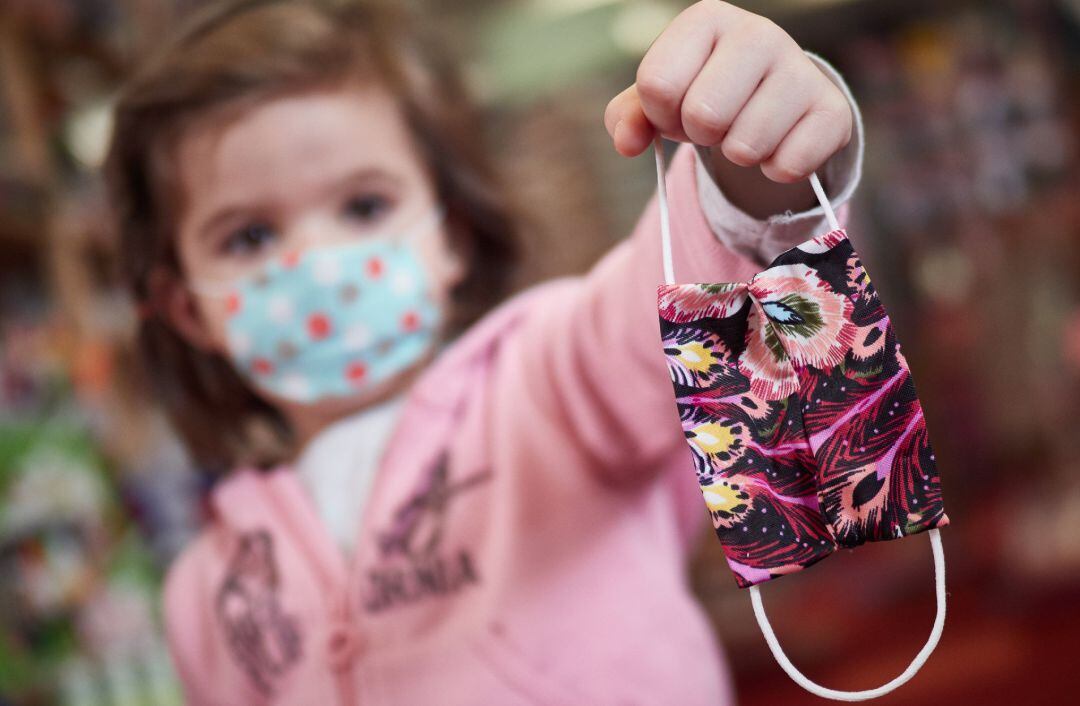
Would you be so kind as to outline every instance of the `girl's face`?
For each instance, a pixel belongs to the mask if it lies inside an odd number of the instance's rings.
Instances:
[[[177,225],[177,252],[186,282],[224,284],[254,272],[260,265],[287,252],[383,235],[393,237],[417,223],[436,203],[436,193],[393,97],[382,88],[350,86],[274,99],[250,109],[225,124],[208,121],[192,128],[181,139],[176,150],[184,204]],[[203,350],[225,354],[227,299],[195,293],[182,283],[173,283],[165,297],[168,318],[187,340]],[[338,417],[392,394],[417,371],[411,368],[351,398],[337,398],[305,405],[263,395],[286,414],[301,441]],[[461,260],[450,247],[445,225],[435,225],[420,234],[416,242],[437,304],[445,307],[450,288],[464,276]]]

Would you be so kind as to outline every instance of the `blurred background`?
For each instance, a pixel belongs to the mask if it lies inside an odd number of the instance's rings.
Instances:
[[[949,620],[938,650],[917,678],[881,704],[1074,704],[1080,679],[1080,369],[1080,4],[1074,0],[921,1],[917,0],[747,0],[740,5],[769,17],[841,70],[861,105],[867,128],[866,166],[849,228],[891,314],[915,375],[942,475],[951,527],[944,531],[949,570]],[[0,679],[0,704],[178,704],[179,693],[161,636],[157,599],[163,568],[199,527],[208,477],[192,465],[143,391],[131,350],[133,311],[115,273],[97,169],[109,133],[110,99],[130,70],[196,0],[4,0],[0,5]],[[632,82],[637,63],[654,37],[687,3],[641,0],[425,1],[468,65],[470,81],[487,108],[490,145],[539,209],[529,279],[582,271],[629,231],[656,185],[651,152],[632,160],[615,154],[601,120],[607,100]],[[929,542],[921,537],[839,553],[821,568],[764,589],[771,618],[791,657],[809,676],[836,688],[869,688],[898,674],[925,640],[934,616]],[[742,705],[811,703],[776,666],[753,620],[747,594],[736,589],[716,540],[704,537],[693,567],[693,581],[733,665]]]

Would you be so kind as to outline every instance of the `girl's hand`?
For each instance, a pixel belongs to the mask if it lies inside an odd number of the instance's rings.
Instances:
[[[805,179],[851,140],[854,117],[844,94],[804,53],[796,42],[772,21],[719,0],[701,0],[680,13],[653,42],[640,63],[634,84],[613,98],[606,108],[604,120],[618,153],[634,157],[649,146],[658,128],[665,138],[710,147],[715,161],[720,155],[741,168],[759,165],[762,173],[772,181],[786,184]]]

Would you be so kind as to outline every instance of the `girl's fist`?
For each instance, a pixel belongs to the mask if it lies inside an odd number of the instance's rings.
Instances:
[[[806,178],[851,140],[853,115],[844,94],[807,56],[795,41],[772,21],[719,0],[701,0],[680,13],[653,42],[638,67],[635,83],[609,101],[603,120],[617,151],[629,157],[639,154],[651,143],[657,129],[666,138],[718,149],[729,161],[744,167],[759,165],[765,177],[786,184]]]

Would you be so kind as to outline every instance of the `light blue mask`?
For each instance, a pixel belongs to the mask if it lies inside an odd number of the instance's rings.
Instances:
[[[227,297],[227,346],[231,358],[238,371],[256,387],[280,397],[302,403],[311,403],[327,398],[354,395],[408,368],[429,350],[442,322],[442,312],[432,298],[428,275],[414,247],[415,235],[441,220],[443,212],[437,205],[410,231],[395,238],[380,236],[348,243],[310,248],[271,260],[255,274],[228,285],[225,291],[214,285],[214,294]],[[193,287],[194,291],[207,294],[208,287]]]

